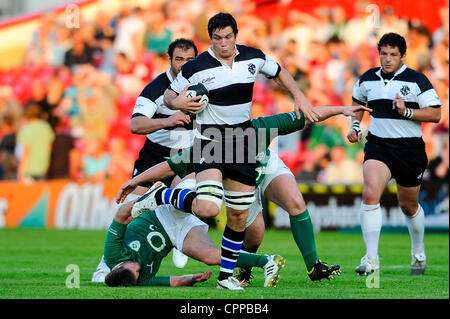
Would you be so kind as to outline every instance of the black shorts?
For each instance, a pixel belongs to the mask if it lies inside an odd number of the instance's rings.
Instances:
[[[193,159],[195,174],[211,168],[218,169],[222,172],[223,178],[228,178],[250,186],[255,186],[256,182],[256,133],[250,121],[233,125],[202,125],[200,132],[207,139],[194,139]]]
[[[421,185],[423,174],[428,164],[427,156],[424,148],[399,148],[391,147],[379,141],[374,141],[373,139],[367,141],[364,149],[365,155],[364,161],[371,159],[378,160],[386,164],[390,170],[392,176],[398,185],[405,187],[415,187]]]
[[[241,183],[250,186],[256,186],[256,164],[244,164],[222,163],[208,163],[204,162],[202,163],[194,165],[195,172],[196,174],[205,170],[214,168],[220,170],[224,179],[227,178]]]
[[[134,177],[140,174],[153,166],[166,161],[167,158],[171,156],[172,149],[162,146],[158,144],[154,143],[147,139],[144,145],[140,151],[139,156],[134,165],[132,177]],[[170,188],[170,186],[175,176],[162,180],[161,181]],[[149,187],[154,183],[152,182],[148,183],[142,183],[141,186]]]

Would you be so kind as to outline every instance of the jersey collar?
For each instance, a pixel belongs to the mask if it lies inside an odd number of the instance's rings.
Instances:
[[[170,67],[166,72],[166,74],[170,82],[172,83],[174,80],[170,72]]]
[[[406,64],[403,63],[403,64],[399,70],[395,73],[391,80],[395,78],[398,75],[405,71],[407,67]],[[381,78],[382,79],[384,78],[381,75],[382,66],[381,68],[380,66],[379,70],[376,71],[377,76]]]
[[[208,51],[209,54],[218,61],[222,64],[227,64],[224,62],[220,59],[216,57],[212,49],[212,46],[210,46],[207,51]],[[235,45],[235,49],[236,53],[233,59],[234,61],[235,59],[239,53],[237,46],[238,45]]]

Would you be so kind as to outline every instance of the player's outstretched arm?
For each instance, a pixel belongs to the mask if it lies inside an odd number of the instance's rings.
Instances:
[[[333,116],[340,115],[355,117],[359,112],[364,111],[372,112],[372,109],[365,106],[359,105],[354,105],[350,106],[320,106],[314,107],[315,112],[318,116],[318,121],[323,121]],[[310,124],[312,122],[306,119],[306,124]]]
[[[171,287],[182,286],[192,286],[197,283],[206,281],[207,280],[211,277],[212,273],[212,271],[208,271],[206,272],[205,272],[193,274],[181,276],[170,276],[170,285]]]
[[[122,185],[119,191],[116,196],[115,200],[117,204],[124,202],[127,196],[132,192],[142,183],[153,182],[167,178],[175,175],[174,171],[172,170],[167,161],[165,161],[154,166],[150,168],[126,182]]]

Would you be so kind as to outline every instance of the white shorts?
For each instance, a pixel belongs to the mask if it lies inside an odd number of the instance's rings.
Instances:
[[[258,215],[263,209],[262,204],[262,197],[266,189],[271,182],[277,177],[284,174],[289,174],[294,176],[290,170],[279,157],[278,154],[271,150],[267,166],[265,170],[265,176],[262,182],[258,186],[255,190],[255,200],[252,204],[249,209],[248,215],[246,223],[246,228],[252,224]]]
[[[191,214],[183,212],[177,209],[171,205],[162,205],[157,207],[155,211],[158,219],[161,223],[169,237],[174,247],[181,251],[182,251],[183,243],[185,238],[188,233],[193,227],[200,226],[207,232],[209,227],[208,225],[195,216]]]

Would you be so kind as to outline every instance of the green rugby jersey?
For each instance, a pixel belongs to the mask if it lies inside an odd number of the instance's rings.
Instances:
[[[155,277],[160,267],[162,259],[166,257],[173,247],[168,235],[159,221],[154,211],[148,210],[132,221],[130,224],[126,225],[113,221],[108,230],[104,246],[104,256],[106,264],[111,269],[120,263],[128,261],[137,261],[141,267],[136,285],[143,286],[170,286],[170,276],[161,276]]]
[[[297,119],[295,112],[290,112],[252,119],[251,122],[256,131],[257,149],[259,152],[256,157],[257,168],[256,169],[256,187],[265,179],[265,172],[270,154],[270,150],[268,147],[274,138],[281,135],[286,135],[303,129],[305,125],[305,119],[304,114],[300,112],[301,118]],[[167,161],[170,167],[176,174],[182,178],[191,173],[194,172],[194,165],[192,162],[192,153],[193,146],[168,159]]]

